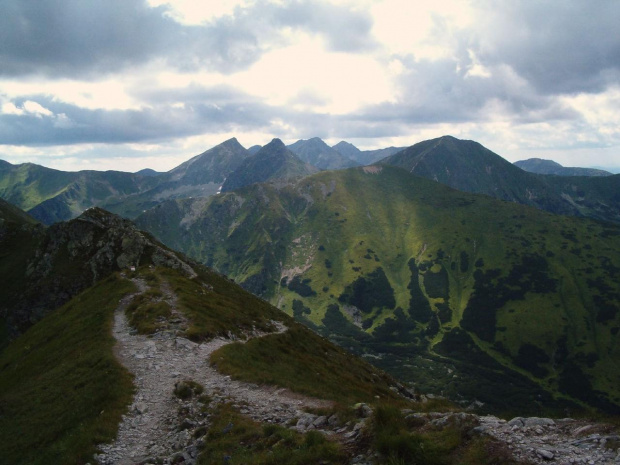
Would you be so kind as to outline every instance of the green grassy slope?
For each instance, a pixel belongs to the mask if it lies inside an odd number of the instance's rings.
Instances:
[[[0,275],[3,283],[0,287],[0,332],[0,351],[5,347],[11,335],[11,326],[8,321],[10,317],[7,307],[16,303],[18,299],[13,291],[18,289],[22,292],[22,285],[27,269],[28,260],[33,257],[33,253],[44,238],[43,228],[36,224],[34,219],[16,207],[0,199]]]
[[[112,352],[114,341],[111,334],[112,316],[120,298],[134,288],[130,282],[114,275],[77,297],[16,340],[0,355],[0,462],[9,464],[56,464],[85,463],[91,460],[96,444],[109,441],[115,437],[118,423],[130,402],[133,389],[131,376],[119,365]]]
[[[38,220],[46,224],[68,220],[77,216],[86,209],[113,197],[123,197],[150,188],[159,182],[157,177],[145,176],[115,171],[98,172],[94,171],[66,172],[47,168],[30,163],[17,165],[6,164],[0,165],[0,197],[27,211]]]
[[[357,352],[382,357],[374,362],[418,386],[495,403],[497,408],[508,409],[520,404],[534,411],[541,404],[561,406],[563,398],[610,410],[620,405],[620,373],[614,369],[620,359],[618,345],[620,286],[620,228],[609,224],[551,214],[514,203],[459,192],[393,167],[373,167],[317,174],[289,186],[257,185],[204,201],[185,200],[162,205],[138,218],[139,225],[194,257],[228,273],[247,288],[266,297],[288,313]]]

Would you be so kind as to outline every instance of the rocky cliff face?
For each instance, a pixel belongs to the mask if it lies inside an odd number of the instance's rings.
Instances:
[[[181,270],[189,276],[194,274],[192,268],[175,254],[138,229],[130,222],[99,208],[91,208],[74,220],[66,223],[58,223],[46,229],[34,228],[22,231],[20,244],[26,243],[15,260],[19,265],[15,270],[0,308],[0,317],[6,320],[10,336],[20,333],[54,309],[63,304],[84,289],[112,272],[144,264],[163,265]],[[15,252],[4,239],[0,239],[0,246],[9,257]]]

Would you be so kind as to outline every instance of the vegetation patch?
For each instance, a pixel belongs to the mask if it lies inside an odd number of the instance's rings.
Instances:
[[[535,254],[521,256],[521,263],[513,266],[507,276],[501,276],[501,269],[492,269],[484,271],[478,268],[474,273],[474,291],[463,314],[462,327],[475,334],[483,340],[489,342],[493,342],[496,329],[496,312],[510,301],[524,300],[527,292],[543,294],[555,292],[557,287],[557,280],[548,276],[549,267],[547,260],[542,256]]]
[[[382,325],[379,326],[373,331],[373,335],[376,340],[382,342],[392,342],[409,343],[413,340],[411,332],[416,329],[416,322],[406,317],[401,307],[399,307],[394,312],[394,318],[386,318]]]
[[[518,464],[512,458],[508,450],[490,447],[490,439],[472,438],[468,433],[476,424],[474,419],[467,419],[460,422],[454,421],[442,428],[421,427],[414,419],[408,420],[399,408],[388,405],[380,405],[374,410],[370,431],[371,441],[376,450],[380,453],[384,463],[391,464],[410,464],[443,465],[458,463],[462,465],[495,464]]]
[[[281,386],[300,393],[323,399],[335,401],[346,405],[362,401],[369,403],[377,401],[376,396],[382,399],[391,399],[398,402],[403,402],[400,397],[393,393],[389,388],[393,381],[389,376],[360,359],[354,357],[338,347],[298,324],[293,324],[286,332],[253,339],[244,344],[236,343],[226,345],[211,354],[211,363],[221,372],[243,381]]]
[[[531,344],[523,344],[519,349],[517,356],[515,358],[515,364],[518,366],[527,370],[535,376],[539,378],[542,378],[548,375],[548,369],[541,365],[547,364],[550,360],[549,356],[540,348]]]
[[[347,464],[349,460],[341,445],[326,439],[320,432],[312,431],[304,434],[273,424],[261,424],[241,414],[229,404],[221,404],[214,409],[210,418],[211,426],[205,440],[205,446],[200,454],[198,463],[202,465],[224,463],[232,465],[273,465],[288,464],[292,465],[331,464]]]
[[[114,340],[111,333],[114,311],[121,297],[135,289],[131,283],[114,274],[75,298],[42,320],[13,342],[0,354],[0,456],[3,463],[19,464],[84,463],[91,461],[97,444],[111,441],[116,435],[118,424],[131,401],[133,390],[131,375],[119,364],[113,354]]]
[[[336,304],[330,304],[327,308],[325,315],[322,322],[328,331],[335,334],[347,337],[352,337],[358,339],[369,339],[371,337],[361,330],[347,319],[342,313],[339,306]]]
[[[438,271],[434,273],[431,269],[424,274],[424,287],[429,298],[443,298],[446,302],[449,298],[449,279],[447,271],[443,266],[439,265],[440,267]]]
[[[379,267],[368,275],[357,278],[352,284],[348,285],[338,299],[342,303],[352,305],[369,314],[375,308],[388,308],[393,309],[396,304],[393,290],[382,268]]]
[[[423,323],[428,323],[433,316],[433,312],[428,301],[419,284],[419,269],[413,258],[407,262],[411,272],[411,279],[408,287],[411,297],[409,307],[409,314],[413,320]]]
[[[274,330],[271,320],[282,321],[288,321],[289,317],[263,300],[241,289],[226,278],[216,273],[198,269],[199,275],[192,280],[188,279],[178,271],[162,267],[158,271],[178,297],[177,306],[189,320],[190,327],[186,332],[187,337],[197,342],[219,336],[226,337],[231,333],[239,337],[243,337],[245,332],[254,330],[269,331]]]
[[[195,396],[200,396],[204,391],[204,387],[200,384],[192,380],[183,380],[175,384],[174,395],[177,397],[184,400],[190,399]]]
[[[167,301],[161,300],[164,296],[159,290],[151,289],[140,295],[136,296],[128,306],[126,312],[130,325],[136,329],[141,334],[153,334],[162,329],[168,326],[168,323],[171,316],[171,308]]]
[[[465,273],[468,271],[469,267],[469,256],[465,251],[461,251],[460,256],[460,269],[461,273]]]
[[[294,277],[288,285],[288,288],[292,291],[303,297],[308,297],[317,295],[316,293],[309,284],[312,280],[308,278],[302,280],[299,275]]]

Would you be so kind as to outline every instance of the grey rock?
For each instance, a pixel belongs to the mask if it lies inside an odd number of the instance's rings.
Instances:
[[[304,431],[312,427],[314,421],[316,420],[317,416],[309,413],[305,413],[300,416],[300,417],[297,422],[296,427],[299,431]]]
[[[553,460],[554,456],[554,455],[552,452],[545,449],[537,449],[536,452],[539,456],[546,460]]]
[[[361,417],[366,418],[371,416],[373,412],[371,407],[364,403],[359,403],[354,405],[355,410],[356,410]]]
[[[555,426],[555,421],[549,418],[529,417],[530,418],[526,418],[522,419],[524,426],[530,427],[541,426]]]
[[[524,422],[522,417],[516,417],[507,422],[508,425],[512,427],[522,427],[524,426]]]
[[[142,402],[139,402],[135,404],[134,409],[138,414],[143,414],[147,412],[148,410],[148,405]]]
[[[475,435],[480,435],[478,436],[484,435],[488,435],[489,433],[489,428],[486,426],[481,426],[483,425],[475,427],[470,431],[470,434]]]

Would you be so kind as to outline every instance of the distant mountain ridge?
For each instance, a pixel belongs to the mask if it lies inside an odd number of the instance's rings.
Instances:
[[[112,198],[100,204],[104,208],[128,218],[133,218],[148,209],[168,199],[190,197],[206,197],[216,194],[221,188],[227,176],[241,165],[244,160],[250,156],[249,152],[240,144],[236,138],[232,138],[190,159],[167,172],[156,177],[157,183],[153,188],[129,196]]]
[[[236,139],[232,138],[196,156],[165,173],[157,173],[152,170],[145,170],[137,173],[88,171],[70,172],[55,170],[32,164],[12,165],[7,162],[0,163],[0,196],[27,211],[34,217],[46,224],[69,220],[79,215],[86,209],[96,205],[127,217],[133,217],[164,200],[177,197],[208,196],[217,193],[228,174],[235,170],[249,154]]]
[[[64,172],[29,163],[16,165],[5,162],[0,165],[0,196],[27,212],[40,221],[47,224],[75,217],[87,208],[103,202],[112,197],[130,195],[150,188],[158,182],[156,177],[145,176],[117,171],[94,171]]]
[[[514,162],[514,165],[524,170],[532,173],[565,176],[610,176],[614,174],[604,170],[591,168],[569,167],[565,167],[555,161],[537,158],[530,158],[532,159],[523,160]]]
[[[327,145],[324,141],[317,137],[306,140],[300,140],[286,147],[297,155],[301,160],[322,170],[329,170],[347,168],[360,165],[355,160],[343,155]]]
[[[369,150],[365,150],[363,151],[359,149],[354,145],[346,141],[342,141],[332,147],[335,150],[347,157],[357,162],[361,165],[367,165],[372,164],[382,159],[405,149],[407,147],[389,147],[381,149]]]
[[[376,163],[395,166],[405,169],[414,175],[427,178],[465,192],[485,194],[502,200],[520,203],[558,214],[589,217],[607,221],[620,222],[620,175],[601,177],[554,177],[527,172],[519,168],[475,141],[460,140],[451,136],[445,136],[421,142]]]
[[[372,151],[362,151],[344,141],[330,148],[319,138],[298,141],[291,146],[318,165],[327,166],[331,163],[338,169],[351,164],[366,164],[382,157],[377,163],[389,164],[406,169],[415,175],[425,177],[467,192],[481,193],[505,200],[533,206],[555,213],[590,217],[606,221],[620,222],[620,200],[617,193],[620,188],[620,175],[590,177],[576,176],[547,176],[526,172],[474,141],[464,141],[448,136],[421,142],[405,149],[394,147]],[[221,190],[226,179],[246,161],[260,152],[264,147],[254,146],[250,152],[232,138],[198,155],[167,172],[157,174],[148,170],[138,173],[84,171],[75,173],[55,170],[32,164],[12,165],[7,162],[0,163],[0,196],[21,208],[45,224],[71,219],[86,209],[96,205],[131,219],[168,199],[212,196]],[[300,158],[291,151],[287,161],[272,159],[245,169],[246,174],[235,173],[232,180],[245,178],[240,184],[229,180],[224,190],[270,179],[307,175],[315,171],[312,165],[295,162]],[[341,156],[336,148],[347,154]]]
[[[287,148],[281,140],[276,138],[268,144],[264,146],[255,154],[247,158],[232,172],[231,172],[222,186],[222,192],[226,192],[256,183],[278,179],[282,180],[295,177],[308,175],[317,172],[318,169],[309,164],[302,161],[291,151]]]

